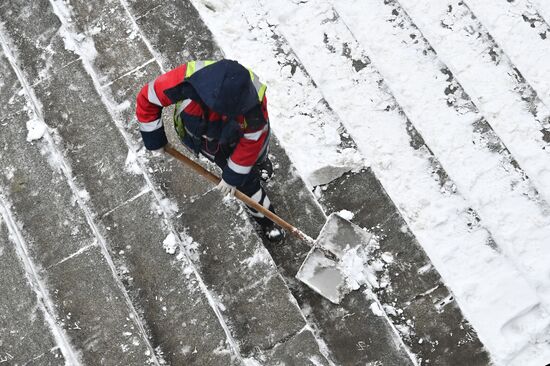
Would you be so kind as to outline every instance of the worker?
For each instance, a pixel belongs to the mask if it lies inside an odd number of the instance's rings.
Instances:
[[[276,212],[260,182],[271,177],[273,170],[268,154],[269,148],[270,127],[267,109],[266,88],[254,73],[234,60],[223,59],[218,61],[192,61],[177,67],[161,75],[143,87],[137,97],[136,113],[143,142],[148,150],[163,152],[165,146],[168,142],[161,117],[162,109],[175,103],[174,118],[175,130],[182,143],[194,154],[201,154],[218,165],[222,171],[221,181],[216,188],[224,195],[233,195],[237,189],[270,211]],[[283,239],[285,235],[283,230],[258,211],[249,208],[250,213],[259,225],[263,234],[268,240],[277,242]]]

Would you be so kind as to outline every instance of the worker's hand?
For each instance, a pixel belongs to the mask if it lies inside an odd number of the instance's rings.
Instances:
[[[236,187],[229,184],[222,179],[218,185],[215,187],[224,195],[229,195],[233,196],[235,193]]]

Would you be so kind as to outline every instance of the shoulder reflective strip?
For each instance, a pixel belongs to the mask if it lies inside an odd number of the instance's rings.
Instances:
[[[188,77],[192,75],[195,71],[195,67],[196,63],[195,61],[192,61],[187,63],[186,71],[186,75],[184,76]]]
[[[192,61],[187,64],[186,75],[184,76],[188,77],[192,75],[194,73],[205,67],[217,62],[218,61],[210,60],[203,60],[199,61]]]
[[[195,72],[198,71],[206,66],[206,61],[202,61],[202,60],[200,61],[196,61],[195,70]]]
[[[162,127],[162,119],[158,119],[150,122],[139,122],[139,127],[140,131],[147,132],[151,132],[156,130]]]
[[[247,174],[251,171],[252,167],[253,166],[244,166],[237,164],[230,158],[228,161],[228,167],[235,172],[239,174]]]
[[[154,82],[156,81],[150,81],[148,85],[148,101],[158,106],[162,107],[162,105],[155,91],[154,86]]]
[[[267,85],[264,84],[263,83],[258,91],[258,96],[260,101],[262,101],[265,94],[266,88],[267,90]]]
[[[177,103],[176,108],[176,112],[177,114],[181,114],[181,112],[193,101],[190,99],[186,99],[182,101]]]
[[[251,80],[258,94],[258,97],[260,101],[262,100],[266,90],[267,86],[261,82],[258,76],[256,75],[249,69]]]
[[[245,133],[243,137],[249,140],[257,141],[267,129],[267,124],[263,129],[252,133]]]

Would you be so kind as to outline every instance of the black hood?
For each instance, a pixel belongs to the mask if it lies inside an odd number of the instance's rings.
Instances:
[[[238,115],[243,114],[251,109],[259,103],[257,92],[251,80],[250,74],[248,70],[236,61],[224,59],[195,72],[187,81],[193,87],[204,104],[217,113],[233,118]]]

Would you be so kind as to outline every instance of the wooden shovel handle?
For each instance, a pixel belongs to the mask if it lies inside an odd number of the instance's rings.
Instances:
[[[314,240],[310,237],[272,212],[267,209],[238,190],[235,190],[235,197],[237,198],[248,206],[258,211],[283,228],[298,238],[304,241],[311,246],[315,245]],[[165,152],[172,156],[215,184],[217,185],[221,180],[220,178],[212,173],[177,150],[168,143],[165,147]]]

